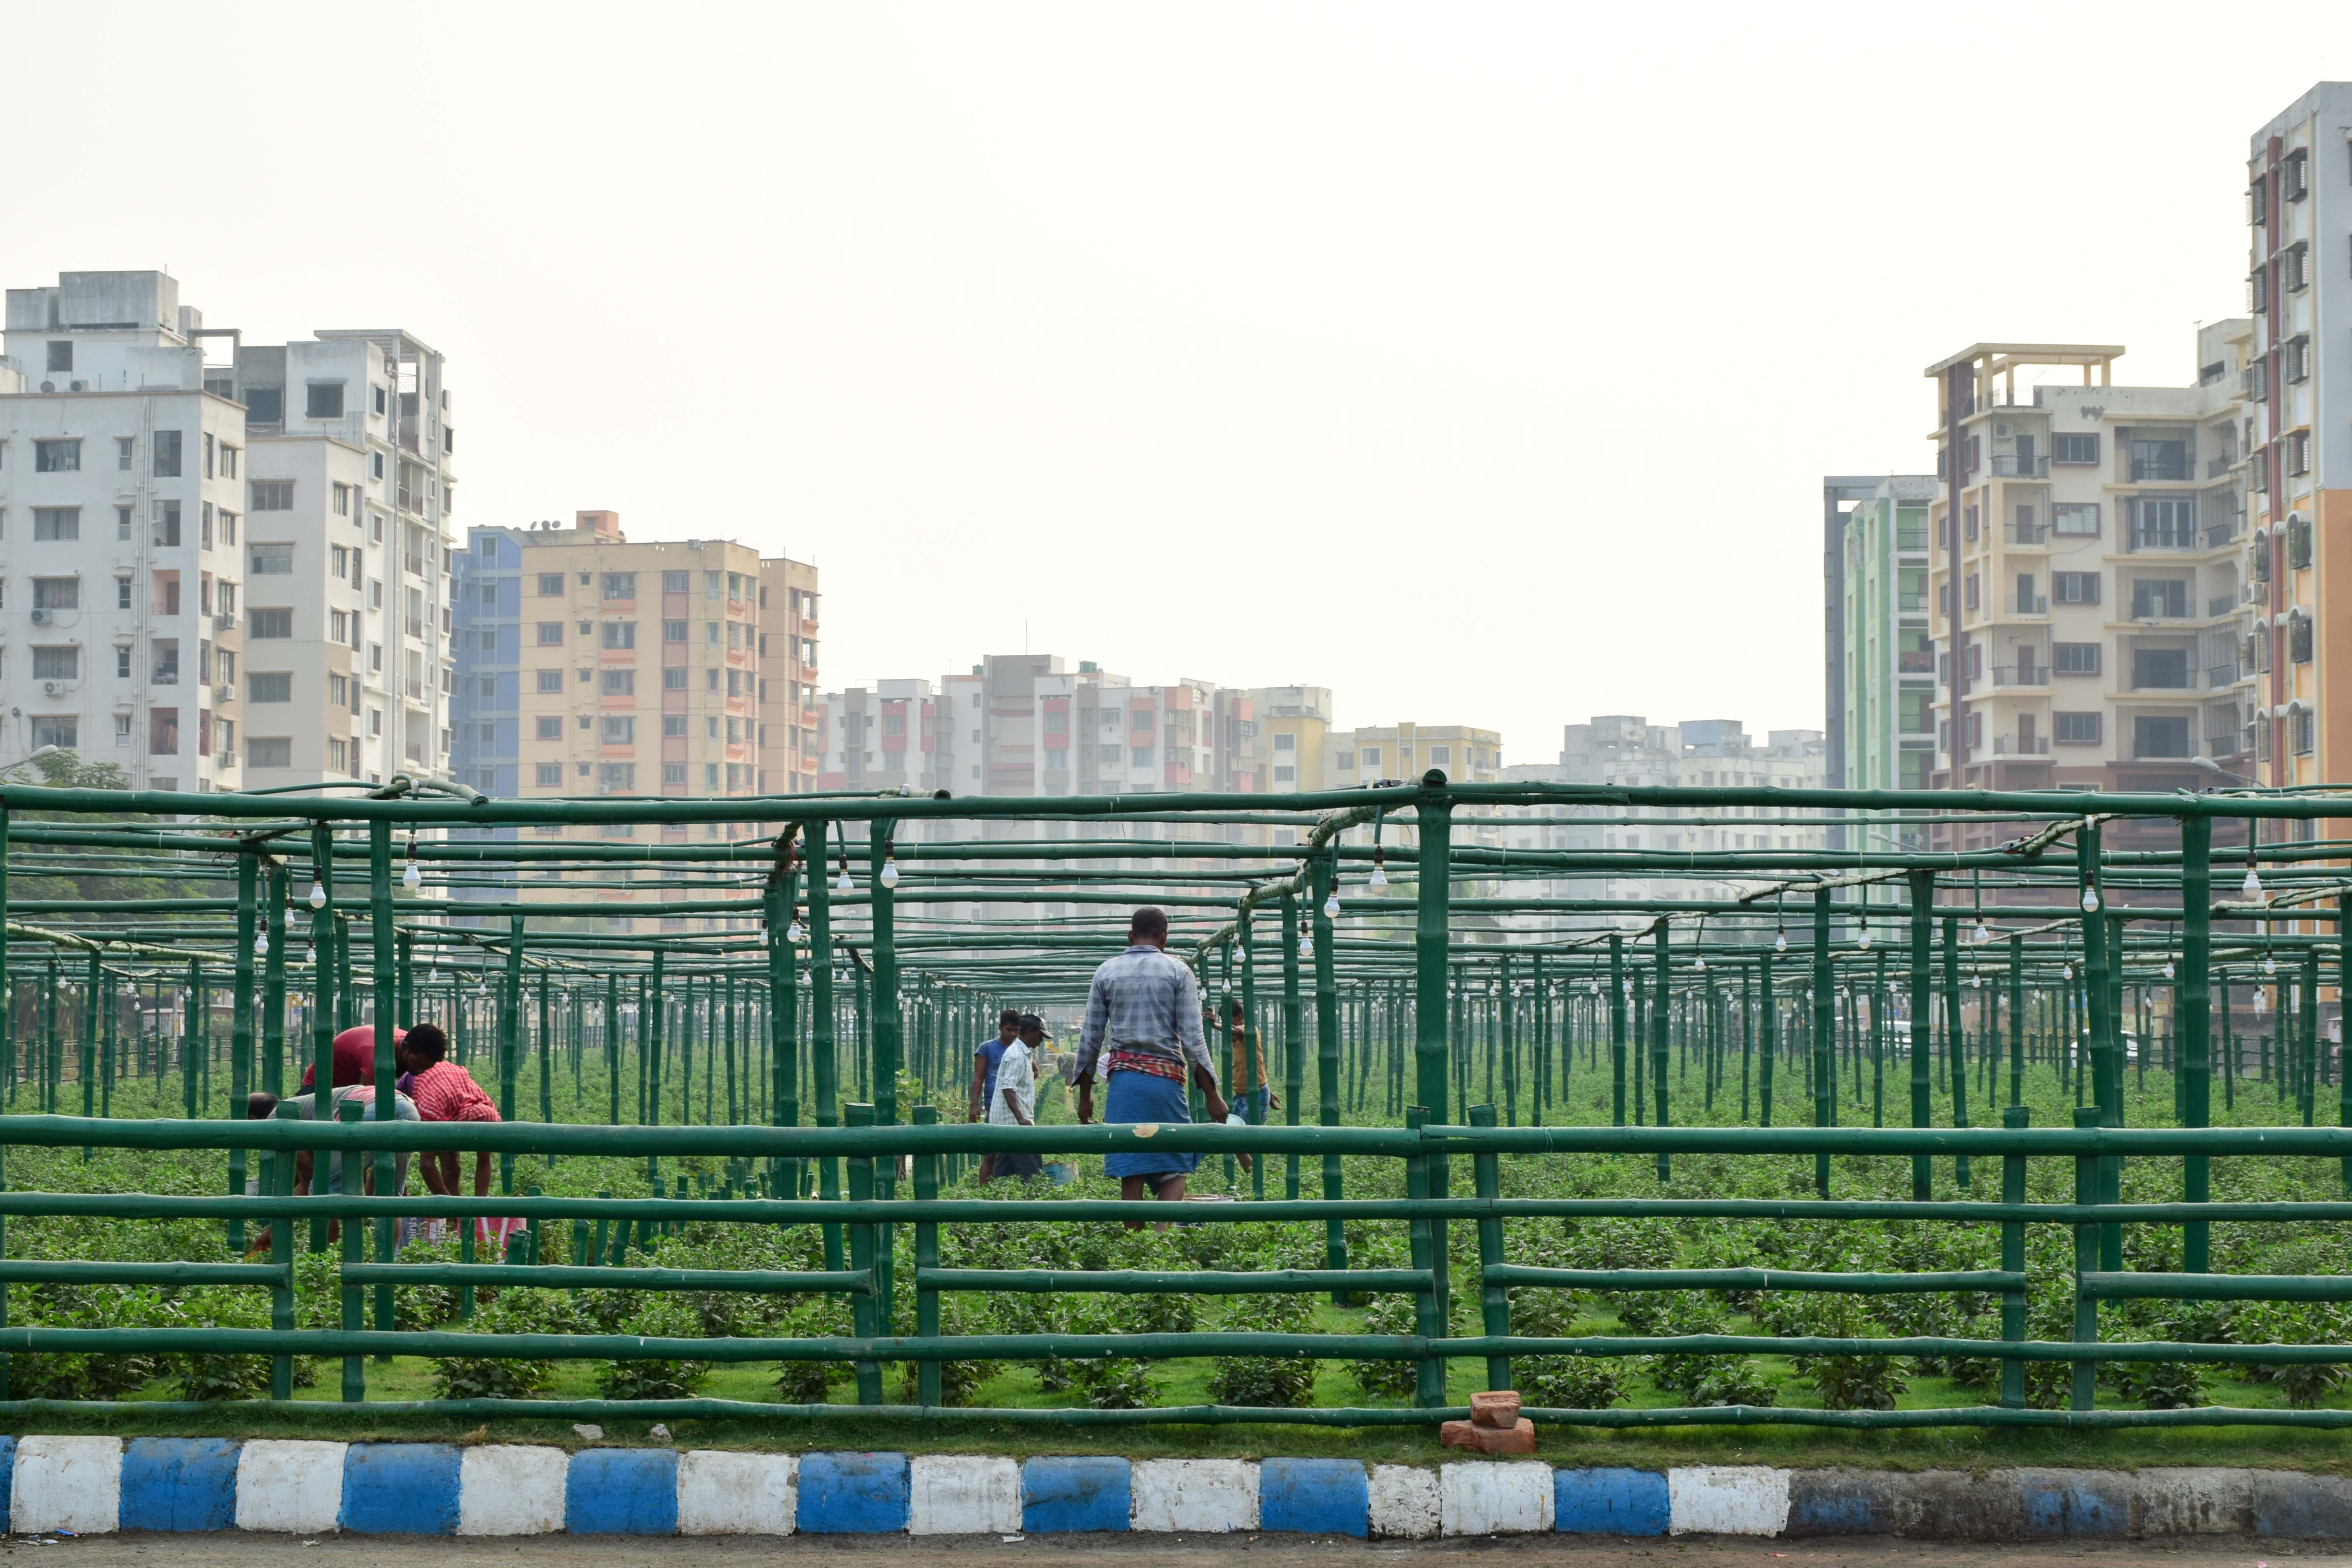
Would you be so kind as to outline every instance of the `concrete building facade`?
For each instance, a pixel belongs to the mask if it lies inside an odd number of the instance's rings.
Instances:
[[[2248,649],[2250,586],[2263,562],[2248,549],[2243,393],[2251,324],[2242,319],[2203,327],[2198,341],[2199,382],[2187,387],[2118,387],[2111,374],[2120,346],[1979,343],[1927,369],[1938,386],[1939,489],[1929,516],[1934,558],[1929,578],[1937,660],[1936,787],[2047,788],[2065,784],[2137,791],[2200,787],[2214,778],[2196,759],[2242,773],[2259,742],[2251,707],[2261,648]],[[2066,379],[2032,384],[2030,377],[2054,368]]]
[[[2248,547],[2252,598],[2247,635],[2254,678],[2244,698],[2247,765],[2231,764],[2275,786],[2352,777],[2352,82],[2316,85],[2249,137],[2248,155],[2250,362],[2242,375],[2244,483],[2252,521]]]
[[[1934,767],[1935,654],[1928,615],[1928,513],[1937,491],[1933,475],[1826,480],[1825,498],[1831,501],[1829,647],[1824,767],[1830,786],[1855,789],[1926,788]]]

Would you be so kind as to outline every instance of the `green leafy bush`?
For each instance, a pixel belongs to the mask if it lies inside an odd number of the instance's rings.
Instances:
[[[1317,1363],[1305,1358],[1284,1356],[1228,1356],[1215,1359],[1209,1385],[1212,1397],[1223,1405],[1294,1408],[1312,1404]],[[1313,1329],[1313,1311],[1307,1297],[1299,1295],[1231,1298],[1223,1327],[1227,1331],[1282,1333],[1307,1332]]]
[[[599,1363],[596,1379],[604,1397],[625,1400],[659,1400],[694,1397],[710,1373],[711,1363],[702,1360],[616,1360]],[[700,1320],[690,1303],[667,1295],[648,1292],[647,1299],[617,1331],[644,1339],[700,1337]]]
[[[553,1361],[484,1355],[438,1358],[434,1363],[432,1375],[439,1398],[529,1398],[543,1394],[553,1381]],[[573,1331],[572,1300],[561,1291],[527,1288],[509,1288],[497,1292],[496,1299],[478,1307],[467,1329],[478,1334],[560,1333]]]

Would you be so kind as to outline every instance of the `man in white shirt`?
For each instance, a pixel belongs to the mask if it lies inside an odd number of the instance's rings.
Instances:
[[[1035,1110],[1034,1052],[1047,1038],[1040,1017],[1033,1013],[1020,1016],[1016,1039],[1006,1047],[997,1065],[994,1094],[987,1117],[992,1125],[1034,1126]],[[981,1179],[984,1181],[997,1177],[1018,1177],[1025,1181],[1043,1173],[1043,1155],[1033,1152],[999,1152],[993,1156],[992,1164]]]

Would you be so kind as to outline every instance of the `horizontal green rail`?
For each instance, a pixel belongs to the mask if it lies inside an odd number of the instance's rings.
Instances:
[[[339,1276],[345,1284],[413,1286],[511,1286],[558,1289],[604,1289],[787,1294],[869,1294],[875,1287],[870,1275],[861,1271],[714,1270],[620,1266],[607,1267],[488,1264],[386,1264],[353,1263],[342,1265]]]
[[[16,1259],[0,1261],[0,1283],[115,1284],[164,1286],[257,1285],[290,1289],[292,1278],[290,1266],[253,1263],[200,1262],[121,1262],[109,1260]]]
[[[1013,1270],[919,1268],[915,1279],[919,1289],[955,1291],[1166,1293],[1217,1295],[1339,1291],[1408,1294],[1434,1289],[1434,1273],[1426,1269],[1289,1269],[1259,1271]]]
[[[1607,1290],[1772,1290],[1864,1294],[2022,1290],[2031,1283],[2025,1273],[1997,1270],[1932,1271],[1911,1273],[1806,1271],[1757,1268],[1670,1269],[1601,1269],[1505,1265],[1487,1265],[1481,1273],[1486,1282],[1498,1285]]]

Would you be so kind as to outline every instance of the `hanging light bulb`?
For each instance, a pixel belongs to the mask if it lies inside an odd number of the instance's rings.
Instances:
[[[1865,921],[1861,928],[1856,943],[1860,949],[1867,951],[1872,943],[1872,937],[1870,929]]]
[[[2168,981],[2175,979],[2176,972],[2174,963],[2168,958],[2162,967],[2163,977]]]
[[[428,978],[428,984],[437,984],[442,982],[442,976],[437,965],[437,960],[431,969]]]
[[[1973,973],[1969,976],[1967,984],[1969,989],[1979,989],[1981,985],[1980,976]]]
[[[289,935],[296,931],[296,919],[294,907],[289,903],[285,911],[284,918],[285,930]]]
[[[895,888],[899,880],[899,874],[895,858],[895,845],[886,845],[886,859],[880,874],[880,881],[885,888]]]
[[[838,875],[834,884],[834,892],[845,895],[851,893],[854,889],[845,855],[841,861]]]
[[[1980,914],[1974,931],[1974,941],[1980,944],[1989,943],[1992,934]]]
[[[1340,902],[1335,888],[1328,895],[1322,909],[1325,919],[1335,920],[1339,917],[1341,910]]]
[[[1311,960],[1314,955],[1314,948],[1310,936],[1302,931],[1298,943],[1298,956],[1304,960]]]
[[[2263,887],[2256,868],[2250,860],[2241,889],[2243,899],[2249,901],[2260,900],[2263,896]]]
[[[413,833],[407,843],[406,866],[403,879],[404,886],[413,892],[421,887],[422,878],[417,863],[415,840]]]
[[[2062,966],[2062,979],[2071,981],[2074,977],[2074,968],[2070,961]]]
[[[787,942],[797,946],[804,941],[805,932],[796,910],[787,929],[786,936]]]
[[[1784,953],[1788,951],[1789,943],[1784,931],[1777,931],[1773,946],[1775,953]]]
[[[265,924],[257,929],[254,951],[257,957],[265,957],[269,950],[269,943]]]
[[[1232,994],[1234,987],[1230,976],[1226,976],[1223,980],[1221,987],[1221,994],[1228,996]]]
[[[323,909],[327,901],[327,895],[321,880],[314,874],[314,880],[309,895],[309,904],[313,910]]]
[[[2085,885],[2081,897],[2080,906],[2084,913],[2096,913],[2100,908],[2100,900],[2095,885]]]
[[[2274,956],[2266,952],[2263,964],[2263,972],[2266,977],[2273,977],[2277,973],[2278,966]]]
[[[1694,967],[1696,971],[1704,972],[1706,967],[1706,962],[1703,954],[1695,957]]]
[[[1368,884],[1372,889],[1383,889],[1389,884],[1384,869],[1384,847],[1375,845],[1374,860]]]

